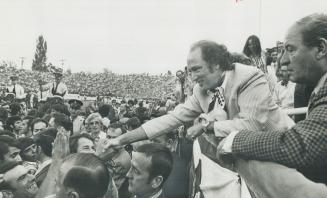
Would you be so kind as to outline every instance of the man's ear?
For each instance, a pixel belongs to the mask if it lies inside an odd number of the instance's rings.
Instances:
[[[318,50],[316,55],[317,59],[321,59],[326,57],[327,55],[327,40],[324,38],[320,38],[319,41]]]
[[[156,176],[156,177],[152,179],[151,183],[151,187],[154,189],[160,188],[159,187],[163,182],[163,178],[160,174],[159,176]]]
[[[77,192],[72,190],[72,191],[69,192],[68,195],[69,198],[79,198],[80,197],[78,193]]]

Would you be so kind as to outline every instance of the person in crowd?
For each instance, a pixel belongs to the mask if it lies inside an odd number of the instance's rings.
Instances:
[[[14,198],[34,198],[38,191],[38,187],[36,184],[34,175],[30,174],[27,169],[23,166],[16,162],[17,163],[12,163],[7,166],[0,169],[0,174],[3,174],[3,178],[4,182],[2,182],[2,186],[12,192]]]
[[[178,133],[173,131],[153,139],[152,142],[162,144],[167,147],[171,151],[173,158],[173,166],[172,171],[170,175],[165,183],[163,187],[163,191],[166,197],[188,197],[189,174],[187,167],[188,167],[190,160],[185,155],[182,148],[184,146],[182,141],[179,143]]]
[[[20,104],[16,102],[13,102],[15,103],[11,103],[9,106],[10,110],[10,116],[22,116],[23,114],[23,110],[21,104]]]
[[[36,172],[38,168],[37,157],[37,147],[33,139],[29,137],[25,137],[23,138],[19,138],[17,141],[17,145],[20,150],[20,155],[23,161],[23,166],[28,169],[29,172],[34,175]]]
[[[49,122],[49,126],[54,128],[58,129],[62,127],[67,131],[69,131],[71,134],[73,130],[73,124],[68,116],[62,113],[55,113],[51,115]]]
[[[6,128],[11,131],[13,135],[17,138],[19,137],[23,137],[24,135],[24,129],[26,128],[25,124],[26,125],[21,118],[22,117],[16,116],[11,116],[13,117],[9,117],[6,123]]]
[[[102,126],[102,118],[100,114],[98,113],[92,113],[86,118],[85,122],[87,133],[89,133],[93,139],[94,139],[96,143],[101,139],[105,139],[106,137],[106,133],[101,130]]]
[[[17,83],[18,79],[18,77],[16,76],[11,76],[10,78],[11,84],[10,82],[10,86],[8,86],[6,90],[8,92],[6,93],[14,94],[15,98],[16,101],[19,102],[23,102],[23,101],[25,97],[24,88],[20,85]]]
[[[17,142],[12,138],[8,136],[2,135],[0,137],[0,166],[6,166],[8,163],[13,162],[21,162],[22,160],[20,156],[20,151],[18,147],[17,149]]]
[[[243,53],[248,57],[249,57],[251,61],[251,65],[255,66],[261,70],[262,72],[267,73],[266,57],[264,52],[261,47],[260,39],[255,35],[252,35],[247,38],[247,39],[243,49]]]
[[[168,148],[161,144],[151,143],[149,144],[145,144],[140,146],[132,155],[131,167],[126,176],[127,176],[129,183],[128,189],[136,198],[140,197],[145,198],[161,198],[165,197],[163,193],[162,188],[164,184],[168,178],[171,172],[173,165],[173,158]]]
[[[38,162],[39,163],[38,168],[35,174],[37,185],[40,186],[44,180],[47,174],[52,161],[52,155],[53,145],[55,137],[57,130],[53,128],[49,128],[37,134],[34,138],[35,138],[35,142],[37,147],[36,158]]]
[[[67,93],[68,95],[68,89],[65,83],[63,82],[62,81],[63,77],[63,73],[62,69],[58,68],[59,69],[55,69],[53,72],[55,78],[55,82],[51,83],[48,83],[44,85],[41,85],[41,81],[39,81],[40,87],[42,92],[48,90],[49,90],[48,96],[50,97],[54,97],[63,98]]]
[[[288,31],[285,41],[285,51],[281,59],[281,65],[287,65],[289,74],[289,79],[294,82],[308,85],[312,85],[315,87],[309,101],[307,118],[297,124],[289,130],[269,131],[269,133],[262,133],[258,131],[240,130],[233,132],[222,141],[218,147],[218,151],[219,157],[224,154],[232,154],[238,158],[250,160],[256,160],[274,162],[296,169],[312,181],[327,184],[327,170],[326,143],[327,121],[326,117],[327,113],[326,103],[327,97],[327,86],[326,82],[327,74],[327,14],[314,14],[305,17],[296,22]]]
[[[92,153],[94,154],[96,152],[95,147],[94,139],[92,138],[90,134],[85,133],[81,133],[81,134],[74,135],[69,138],[69,142],[70,150],[71,153]]]
[[[48,122],[45,120],[41,118],[36,118],[32,121],[31,125],[31,129],[33,137],[34,136],[38,134],[44,130],[48,127]]]
[[[73,123],[73,134],[77,134],[81,133],[84,129],[84,123],[83,125],[85,118],[79,114],[83,111],[81,109],[83,105],[83,103],[81,100],[77,99],[72,99],[68,101],[70,114],[71,114],[71,119]]]
[[[289,76],[287,66],[281,66],[280,70],[281,74],[281,81],[278,82],[277,85],[274,90],[274,97],[277,104],[283,109],[289,109],[294,108],[294,98],[295,86],[296,84],[290,81],[289,80]]]

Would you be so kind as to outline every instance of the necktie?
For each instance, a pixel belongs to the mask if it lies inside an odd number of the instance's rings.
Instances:
[[[209,105],[208,109],[208,113],[212,111],[214,109],[216,102],[217,101],[220,107],[221,106],[223,109],[225,105],[225,102],[223,94],[223,89],[221,87],[217,87],[219,88],[216,88],[214,92],[214,97],[213,95],[212,100]]]

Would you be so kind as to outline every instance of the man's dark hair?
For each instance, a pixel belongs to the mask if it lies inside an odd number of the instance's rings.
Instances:
[[[77,153],[78,143],[79,139],[84,138],[91,140],[93,143],[94,141],[94,140],[91,136],[91,135],[86,133],[82,133],[80,134],[74,135],[70,137],[69,141],[70,151],[72,153]]]
[[[115,122],[117,123],[110,124],[108,127],[108,129],[111,128],[116,129],[120,128],[122,130],[122,134],[126,133],[127,132],[125,128],[123,123],[119,122]]]
[[[6,119],[7,121],[8,116],[8,112],[5,108],[1,107],[0,108],[0,120],[4,121],[3,122],[3,124]]]
[[[233,63],[232,65],[232,60],[231,55],[228,51],[226,47],[226,46],[218,44],[212,41],[205,40],[201,40],[192,45],[190,51],[192,51],[198,48],[200,48],[202,53],[202,59],[209,64],[209,68],[212,72],[213,67],[217,65],[219,65],[221,70],[225,71],[228,70],[232,70],[234,67]]]
[[[12,116],[7,119],[6,124],[6,129],[7,129],[12,131],[13,129],[13,125],[14,127],[15,122],[20,121],[22,121],[21,117],[16,115],[14,116]]]
[[[46,124],[46,127],[48,127],[48,123],[45,119],[39,118],[37,118],[33,120],[31,124],[31,128],[32,132],[34,129],[34,125],[37,123],[42,122]]]
[[[80,153],[76,153],[66,157],[63,163],[73,163],[74,165],[67,173],[63,181],[63,185],[67,188],[72,188],[78,193],[81,198],[102,198],[107,191],[109,182],[111,179],[110,175],[106,166],[98,157],[93,154]]]
[[[149,170],[149,180],[150,180],[160,175],[163,177],[163,181],[160,187],[162,186],[167,179],[170,174],[172,170],[173,164],[173,158],[171,153],[169,149],[163,145],[162,144],[154,143],[150,143],[148,144],[144,144],[136,148],[136,152],[144,153],[147,157],[151,157],[151,166]]]
[[[73,127],[73,123],[72,122],[68,116],[62,113],[56,113],[52,116],[54,117],[54,122],[57,126],[61,126],[65,128],[65,130],[70,131],[72,132]]]
[[[133,130],[141,126],[141,122],[139,118],[135,117],[131,117],[133,118],[128,119],[126,123],[125,123],[127,127],[129,127]]]
[[[327,39],[327,14],[317,14],[317,13],[305,17],[299,20],[296,24],[302,26],[301,30],[303,42],[306,46],[311,47],[320,45],[320,39],[322,38]]]
[[[107,117],[109,115],[110,109],[110,105],[108,104],[104,104],[100,106],[98,110],[98,111],[102,118],[103,117]]]
[[[63,104],[55,104],[51,106],[51,111],[52,109],[60,113],[62,113],[68,116],[70,116],[70,114],[69,110],[67,106]]]
[[[35,140],[35,144],[40,147],[42,151],[46,156],[51,157],[52,157],[53,141],[54,143],[55,137],[53,134],[54,132],[55,134],[54,130],[57,131],[56,129],[52,128],[50,128],[36,135]]]
[[[0,160],[4,160],[4,156],[9,152],[9,145],[6,143],[0,140]]]
[[[10,107],[10,111],[12,116],[18,115],[18,114],[21,110],[22,108],[20,104],[18,103],[13,103],[8,107]]]

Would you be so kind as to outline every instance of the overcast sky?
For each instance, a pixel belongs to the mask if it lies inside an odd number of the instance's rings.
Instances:
[[[190,45],[196,41],[204,39],[210,39],[226,45],[231,52],[241,52],[246,39],[250,35],[255,34],[260,37],[263,48],[273,47],[277,40],[283,40],[287,28],[298,19],[306,15],[316,12],[327,12],[327,0],[209,0],[29,0],[0,0],[0,60],[13,61],[20,67],[21,63],[20,57],[25,57],[24,68],[30,69],[36,46],[36,40],[39,35],[43,35],[48,44],[47,61],[59,66],[64,58],[64,69],[70,68],[73,72],[82,71],[102,72],[104,67],[116,73],[146,73],[155,74],[164,73],[170,70],[174,72],[186,65],[186,58]]]

